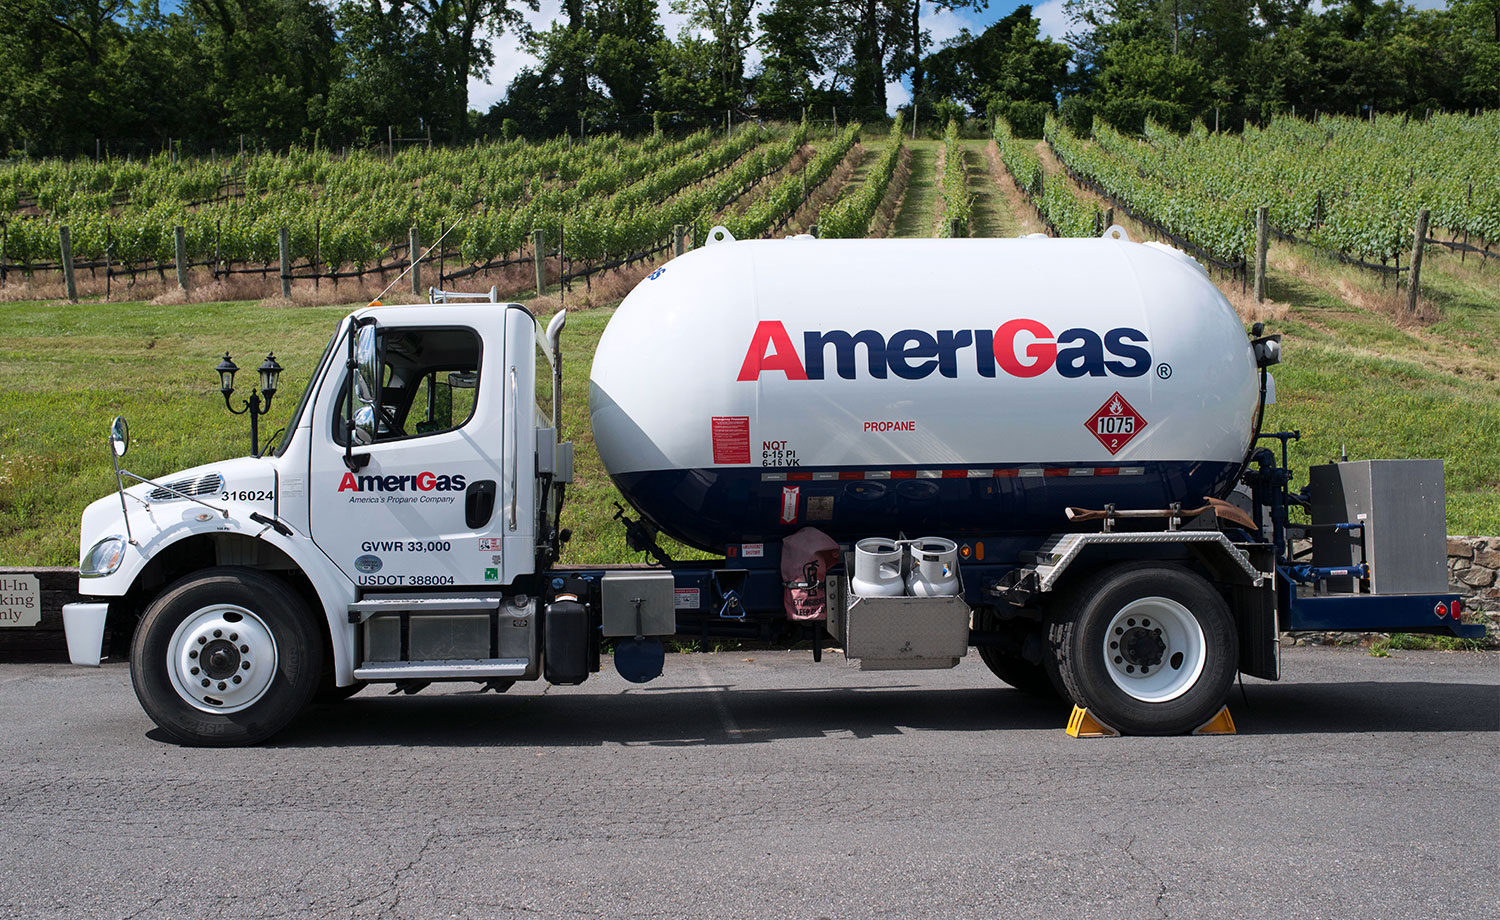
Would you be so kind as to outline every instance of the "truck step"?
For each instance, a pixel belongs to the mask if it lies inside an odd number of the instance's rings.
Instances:
[[[463,613],[486,613],[498,609],[504,599],[498,596],[443,596],[382,595],[375,597],[368,597],[348,605],[349,622],[356,625],[373,616],[406,613],[417,615]]]
[[[500,659],[471,659],[382,662],[369,663],[354,670],[355,679],[374,681],[407,680],[507,678],[520,679],[526,677],[529,661],[523,658],[504,658]]]

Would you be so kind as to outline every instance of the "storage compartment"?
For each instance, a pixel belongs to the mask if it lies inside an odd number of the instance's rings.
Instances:
[[[490,600],[495,606],[489,610],[431,612],[422,610],[422,602],[414,602],[410,608],[371,616],[363,625],[363,664],[381,664],[408,662],[478,661],[503,659],[533,662],[536,657],[535,601],[528,599],[521,605],[512,598],[502,600]]]
[[[1442,460],[1369,460],[1312,466],[1309,472],[1312,520],[1319,527],[1313,531],[1313,566],[1340,567],[1364,561],[1369,564],[1371,594],[1439,594],[1447,591],[1445,499]],[[1333,531],[1326,524],[1364,523],[1363,543],[1366,556],[1360,559],[1360,531]],[[1353,578],[1330,578],[1327,586],[1336,593],[1357,591]]]
[[[671,572],[637,571],[608,571],[602,579],[601,596],[603,635],[607,637],[668,636],[676,633],[674,578]]]
[[[852,594],[845,579],[833,576],[829,580],[830,611],[837,610],[837,616],[831,617],[830,627],[842,641],[847,659],[859,659],[861,670],[924,669],[953,668],[967,654],[971,611],[962,598],[962,588],[956,596],[930,597],[881,596],[867,597]]]

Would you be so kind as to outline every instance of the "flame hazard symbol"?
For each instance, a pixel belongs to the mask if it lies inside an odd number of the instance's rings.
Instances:
[[[1085,421],[1086,427],[1113,456],[1126,446],[1148,423],[1118,391]]]

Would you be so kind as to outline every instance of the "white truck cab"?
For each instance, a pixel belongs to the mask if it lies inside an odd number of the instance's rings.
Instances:
[[[530,312],[519,304],[483,303],[364,308],[338,327],[277,451],[210,464],[150,482],[118,468],[128,436],[115,440],[119,492],[88,506],[81,526],[81,592],[88,599],[63,610],[71,658],[78,664],[98,664],[107,620],[126,636],[139,615],[131,656],[135,686],[149,714],[172,735],[189,742],[252,743],[279,729],[318,689],[357,688],[363,679],[420,681],[456,677],[504,681],[538,676],[536,591],[526,586],[559,548],[555,523],[563,484],[571,478],[571,445],[556,442],[552,399],[561,313],[547,336]],[[540,549],[538,527],[550,528]]]

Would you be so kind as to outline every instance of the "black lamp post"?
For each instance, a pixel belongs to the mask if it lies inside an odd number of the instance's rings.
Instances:
[[[235,409],[230,402],[230,397],[234,391],[234,377],[238,369],[226,350],[223,360],[214,368],[220,377],[220,390],[224,398],[226,406],[233,415],[249,414],[251,423],[252,455],[260,456],[258,437],[258,417],[269,412],[272,399],[277,389],[278,379],[282,369],[274,357],[274,352],[269,354],[257,370],[259,377],[259,388],[253,388],[249,399],[243,401],[241,409]],[[265,398],[262,404],[261,395]]]

